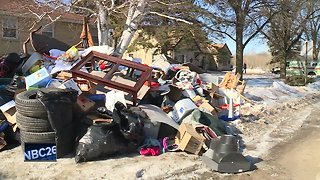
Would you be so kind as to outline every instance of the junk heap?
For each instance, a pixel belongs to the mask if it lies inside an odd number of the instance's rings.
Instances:
[[[24,44],[25,56],[20,56],[14,52],[0,58],[0,89],[1,93],[0,104],[0,149],[5,150],[8,145],[16,140],[20,142],[23,149],[25,143],[56,143],[57,159],[73,153],[76,163],[91,161],[116,155],[136,152],[145,156],[155,156],[165,153],[177,151],[183,151],[201,156],[204,163],[214,170],[221,172],[235,173],[250,170],[251,166],[250,162],[243,157],[239,150],[239,140],[228,131],[228,122],[237,119],[241,116],[240,109],[244,96],[245,82],[239,80],[240,76],[229,73],[220,82],[218,76],[216,82],[203,82],[199,75],[203,71],[189,64],[171,64],[166,61],[156,62],[150,66],[112,56],[112,47],[101,52],[99,47],[79,48],[75,46],[69,46],[53,38],[48,39],[33,31],[29,39],[35,52],[29,55]]]

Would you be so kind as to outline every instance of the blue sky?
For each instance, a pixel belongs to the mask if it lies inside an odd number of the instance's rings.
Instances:
[[[254,54],[259,53],[268,52],[268,47],[264,39],[256,38],[254,39],[248,43],[244,50],[244,54]],[[236,45],[235,41],[231,40],[230,38],[226,38],[223,42],[222,40],[221,43],[227,43],[227,44],[233,55],[235,55],[236,49]]]

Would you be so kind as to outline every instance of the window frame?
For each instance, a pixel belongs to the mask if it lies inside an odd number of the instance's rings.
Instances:
[[[2,37],[3,39],[12,40],[17,40],[18,38],[18,18],[13,16],[3,16],[2,19]],[[5,21],[8,20],[9,18],[9,21],[14,20],[15,22],[15,29],[9,28],[11,27],[6,27],[6,29],[16,30],[15,31],[15,37],[8,37],[4,36],[5,32],[4,34],[5,30],[4,32],[5,26]]]
[[[42,28],[41,33],[42,35],[46,35],[47,37],[47,35],[43,33],[49,32],[51,31],[45,31],[45,27],[51,26],[52,28],[51,27],[52,33],[51,39],[52,38],[56,37],[55,36],[55,33],[54,28],[55,30],[54,26],[55,28],[54,23],[50,23],[52,24],[48,24]],[[48,37],[50,37],[49,35]]]

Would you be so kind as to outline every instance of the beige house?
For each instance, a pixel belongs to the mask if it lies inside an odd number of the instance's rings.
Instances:
[[[232,54],[227,45],[228,44],[214,44],[208,45],[205,43],[199,43],[192,37],[188,39],[183,37],[179,39],[170,40],[170,44],[172,44],[172,48],[170,48],[168,52],[168,56],[178,63],[191,63],[205,70],[231,70],[231,62]],[[142,63],[150,65],[158,58],[161,56],[158,53],[157,48],[147,49],[139,46],[134,48],[135,50],[128,53],[128,52],[124,54],[123,59],[128,58],[129,54],[132,54],[136,58],[140,58]],[[147,43],[151,43],[154,45],[158,42],[154,39],[150,39]]]
[[[44,15],[43,11],[35,4],[33,0],[0,0],[1,4],[0,9],[0,19],[1,27],[0,32],[1,36],[0,41],[0,55],[12,52],[21,53],[23,52],[22,46],[24,41],[28,38],[30,32],[30,28],[36,29],[40,26],[44,27],[38,32],[54,38],[55,38],[70,45],[74,45],[80,41],[79,37],[82,29],[82,17],[78,15],[70,13],[59,13],[55,12],[49,15],[53,19],[59,18],[51,24],[48,16],[44,16],[42,20],[38,22],[35,13],[39,15]],[[94,40],[97,40],[97,35],[96,31],[92,30],[91,32]],[[32,51],[31,46],[28,46],[28,50]],[[37,23],[34,25],[35,21]]]
[[[210,45],[212,50],[215,52],[213,56],[214,60],[217,65],[217,70],[231,70],[232,66],[231,62],[232,56],[232,54],[229,48],[226,43],[222,44],[212,44]]]
[[[174,48],[173,50],[173,54],[172,58],[181,63],[191,63],[205,70],[231,70],[231,62],[232,54],[227,45],[228,44],[212,44],[208,45],[205,43],[198,43],[195,39],[192,41],[185,41],[182,38]]]

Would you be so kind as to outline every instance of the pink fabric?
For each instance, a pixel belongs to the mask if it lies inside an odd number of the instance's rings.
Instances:
[[[147,148],[142,148],[140,149],[140,153],[141,155],[150,156],[150,155],[152,156],[156,156],[160,155],[160,147],[149,147]]]

